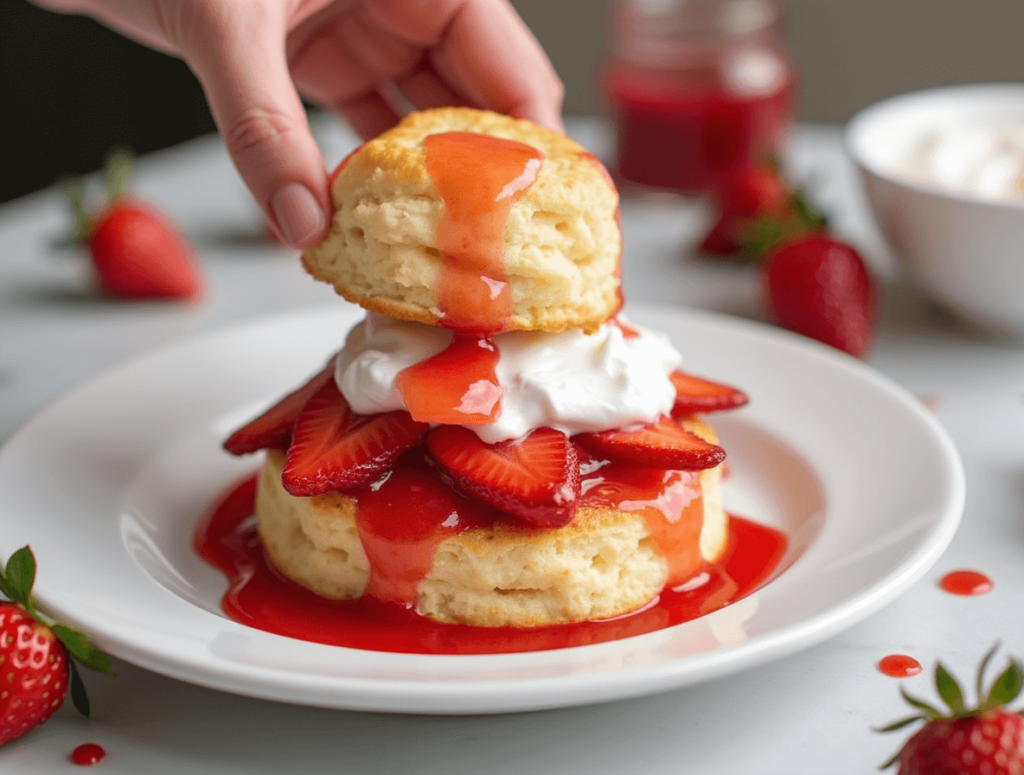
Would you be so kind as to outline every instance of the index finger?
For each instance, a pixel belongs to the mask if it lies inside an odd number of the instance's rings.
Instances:
[[[419,5],[428,8],[432,19],[423,19],[406,0],[378,0],[368,4],[367,10],[377,23],[390,28],[395,34],[429,49],[434,70],[458,93],[475,106],[494,110],[519,118],[527,118],[562,132],[561,108],[564,91],[561,81],[539,43],[507,0],[458,0]]]

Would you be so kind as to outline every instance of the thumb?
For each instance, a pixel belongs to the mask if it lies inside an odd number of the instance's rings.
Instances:
[[[199,3],[208,17],[190,27],[189,41],[183,41],[182,52],[203,86],[215,120],[234,163],[273,228],[286,243],[296,248],[314,244],[325,234],[329,221],[330,203],[327,178],[321,154],[311,134],[305,112],[290,75],[285,50],[285,20],[274,16],[274,11],[261,4]]]

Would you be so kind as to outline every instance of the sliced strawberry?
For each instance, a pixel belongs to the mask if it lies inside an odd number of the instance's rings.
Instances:
[[[573,446],[564,434],[549,428],[540,428],[521,439],[486,445],[473,431],[460,426],[444,425],[431,430],[425,443],[432,457],[463,491],[499,509],[536,525],[553,528],[562,527],[573,520],[580,495],[579,463]]]
[[[725,450],[683,429],[672,419],[664,417],[658,423],[645,426],[636,431],[618,430],[579,434],[573,439],[596,455],[626,463],[650,467],[679,470],[701,470],[714,467],[725,460]]]
[[[232,434],[224,443],[224,448],[232,454],[241,455],[264,449],[284,449],[288,447],[296,420],[303,406],[333,375],[334,367],[332,362],[302,387],[286,396],[262,414]]]
[[[329,380],[319,388],[302,409],[296,422],[282,475],[282,483],[286,491],[295,496],[312,496],[332,490],[352,490],[369,485],[388,469],[397,457],[420,441],[430,426],[414,421],[407,412],[400,411],[371,415],[360,415],[353,413],[333,380]]]
[[[747,403],[748,399],[744,393],[730,386],[710,381],[697,376],[679,371],[674,371],[671,376],[671,380],[676,390],[676,399],[672,411],[672,417],[678,417],[698,413],[705,413],[736,408]]]

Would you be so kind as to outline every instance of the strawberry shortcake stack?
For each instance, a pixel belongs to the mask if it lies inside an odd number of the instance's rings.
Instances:
[[[331,179],[335,212],[329,236],[302,257],[307,271],[368,311],[320,373],[231,436],[224,445],[235,455],[267,450],[257,492],[256,511],[267,558],[279,572],[325,598],[372,598],[407,606],[437,621],[492,627],[526,627],[611,618],[644,607],[666,587],[684,585],[724,552],[729,532],[719,490],[724,452],[700,414],[746,403],[741,392],[679,371],[681,358],[665,336],[631,325],[620,314],[618,195],[602,164],[573,140],[530,123],[484,111],[452,108],[415,113],[347,158]]]

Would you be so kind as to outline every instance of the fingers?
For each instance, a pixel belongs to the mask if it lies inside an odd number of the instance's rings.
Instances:
[[[445,81],[441,79],[428,63],[424,64],[406,76],[396,81],[395,86],[416,109],[422,109],[439,106],[463,106],[467,104],[466,99],[454,91]]]
[[[364,139],[370,139],[392,127],[401,119],[400,115],[391,104],[379,91],[374,90],[370,92],[349,100],[336,103],[335,108],[346,120],[354,131]]]
[[[496,105],[496,109],[518,118],[528,118],[562,132],[561,110],[564,91],[561,81],[540,45],[515,11],[505,0],[469,0],[454,20],[434,59],[437,70],[472,100],[483,104]]]
[[[183,55],[202,83],[213,114],[232,159],[274,229],[286,243],[296,248],[312,245],[325,235],[330,209],[327,178],[320,152],[309,129],[306,115],[290,75],[284,49],[285,22],[269,4],[226,3],[212,4],[198,3],[195,7],[200,16],[181,31],[179,43]]]
[[[412,3],[407,0],[367,0],[365,6],[368,17],[383,30],[429,50],[432,67],[448,90],[458,94],[463,102],[532,120],[562,132],[561,108],[564,91],[561,81],[540,45],[507,0],[437,0],[431,3]],[[425,108],[420,99],[403,87],[411,102]]]

